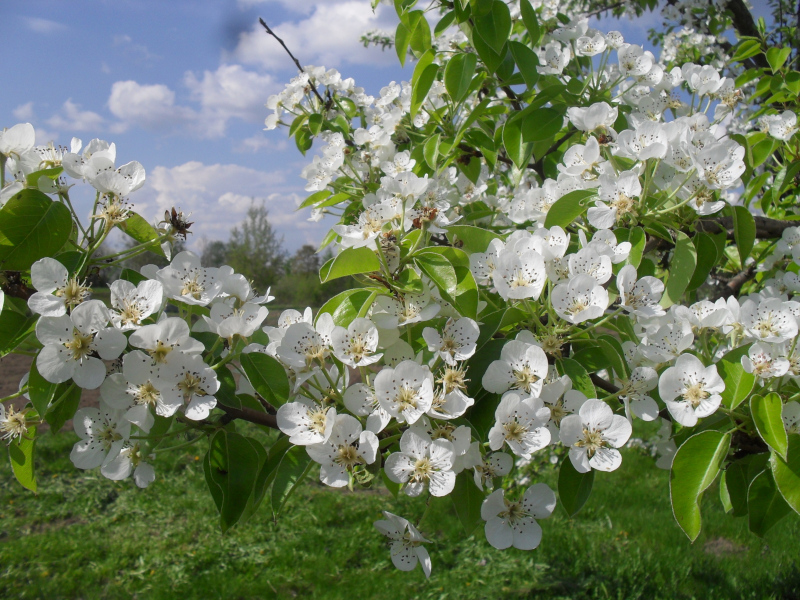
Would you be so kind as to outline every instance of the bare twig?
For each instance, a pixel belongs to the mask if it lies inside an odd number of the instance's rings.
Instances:
[[[245,407],[239,409],[232,407],[223,405],[218,403],[216,406],[226,412],[229,420],[238,419],[261,425],[278,430],[277,419],[275,415],[264,413]]]
[[[278,41],[293,61],[301,73],[305,72],[303,67],[297,58],[292,53],[281,38],[277,36],[274,32],[260,16],[259,19],[260,24],[265,28],[266,32]],[[324,105],[325,101],[319,93],[313,83],[309,82],[310,85],[313,92],[320,102]]]

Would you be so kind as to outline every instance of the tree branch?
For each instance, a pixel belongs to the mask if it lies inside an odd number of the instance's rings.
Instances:
[[[593,384],[597,387],[602,389],[610,394],[619,394],[621,388],[619,388],[595,374],[590,374],[590,378]]]
[[[760,34],[750,11],[745,4],[743,0],[727,0],[725,6],[731,15],[734,27],[740,36],[746,36],[760,39]],[[753,61],[760,67],[769,69],[770,66],[764,54],[759,54],[752,57]]]
[[[227,420],[239,419],[278,430],[277,420],[275,415],[264,413],[245,407],[239,409],[223,405],[218,402],[217,407],[221,409],[226,413],[226,417],[231,417]]]
[[[303,67],[299,61],[288,48],[282,39],[277,36],[266,23],[263,18],[259,17],[259,22],[265,29],[268,34],[278,41],[293,61],[301,73],[305,72]],[[320,103],[324,105],[325,101],[319,93],[313,83],[309,82],[313,92],[320,102]]]
[[[719,299],[738,295],[743,285],[755,276],[757,266],[755,263],[742,271],[732,278],[713,297],[709,298],[712,303]]]

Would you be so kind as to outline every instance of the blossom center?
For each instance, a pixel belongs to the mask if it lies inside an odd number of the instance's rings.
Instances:
[[[346,468],[351,469],[355,466],[363,463],[363,458],[359,455],[356,447],[348,444],[349,445],[340,445],[338,448],[337,454],[334,460],[337,464]]]
[[[526,365],[520,369],[512,371],[515,379],[515,387],[530,393],[532,387],[540,378],[531,371],[530,367]]]
[[[202,388],[203,380],[197,375],[193,373],[187,372],[177,386],[182,391],[184,398],[188,399],[195,395],[200,396],[205,396],[206,392]]]
[[[687,387],[682,396],[684,400],[690,403],[695,408],[704,400],[710,396],[708,392],[704,390],[702,383],[694,383]]]
[[[134,400],[137,404],[144,405],[155,406],[161,395],[159,391],[158,391],[149,380],[144,384],[138,386],[133,394]]]
[[[403,412],[409,409],[417,409],[417,391],[404,385],[399,390],[396,400],[398,406],[399,412]]]
[[[173,347],[165,344],[160,340],[158,340],[155,349],[149,351],[149,353],[152,357],[156,363],[166,363],[166,357],[173,349]]]
[[[523,426],[515,420],[503,424],[504,435],[506,440],[520,442],[527,432],[527,428]]]
[[[85,358],[91,354],[92,350],[91,346],[94,338],[92,334],[85,335],[76,330],[73,332],[73,339],[64,344],[72,353],[73,360],[79,361]]]
[[[603,437],[602,432],[594,429],[583,428],[583,437],[579,441],[575,443],[575,446],[580,447],[585,447],[589,458],[593,457],[598,450],[606,445],[606,441]]]
[[[57,289],[54,294],[55,296],[64,298],[64,303],[66,306],[73,307],[85,301],[90,296],[89,288],[82,285],[76,277],[72,277],[65,283],[64,287]]]

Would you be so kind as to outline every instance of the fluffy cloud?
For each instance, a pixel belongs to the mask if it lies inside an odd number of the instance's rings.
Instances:
[[[260,75],[254,72],[245,70],[240,64],[224,64],[215,71],[204,71],[201,79],[191,72],[185,74],[184,83],[189,90],[193,99],[199,103],[202,109],[199,121],[207,137],[223,136],[228,119],[236,118],[255,123],[263,122],[269,112],[265,107],[265,103],[269,96],[283,88],[283,83],[276,82],[270,75]]]
[[[45,34],[49,34],[65,30],[67,29],[66,25],[59,22],[37,17],[23,17],[23,20],[28,29],[36,33]]]
[[[12,113],[15,119],[19,121],[29,121],[33,118],[34,114],[33,107],[33,101],[20,105],[15,108]]]
[[[104,127],[105,119],[97,113],[92,111],[85,111],[81,110],[79,105],[68,99],[64,103],[60,112],[52,116],[47,122],[49,126],[58,130],[70,132],[91,131],[95,132],[100,130]]]
[[[392,9],[381,5],[373,13],[369,0],[350,0],[345,2],[307,3],[300,2],[304,6],[312,3],[314,9],[306,18],[298,22],[268,23],[304,65],[312,64],[337,67],[343,64],[394,65],[397,61],[394,52],[384,52],[376,48],[364,48],[360,40],[361,35],[371,29],[395,29],[397,18]],[[233,55],[240,61],[247,64],[257,64],[269,69],[289,69],[291,61],[277,41],[266,33],[260,24],[256,24],[251,31],[242,33]]]
[[[115,82],[112,86],[111,92],[108,102],[108,107],[112,114],[122,121],[115,128],[117,132],[125,131],[131,124],[145,129],[156,130],[172,129],[176,126],[196,118],[196,113],[191,108],[175,105],[175,93],[164,84],[144,85],[132,80]]]
[[[145,186],[131,197],[137,211],[150,221],[163,219],[164,211],[176,206],[192,214],[194,236],[189,238],[190,247],[194,247],[200,238],[227,240],[231,229],[243,220],[252,202],[264,202],[268,210],[271,224],[284,238],[287,249],[293,251],[306,243],[316,244],[321,240],[330,224],[307,222],[308,212],[294,210],[301,199],[285,181],[285,174],[281,172],[264,172],[234,164],[218,164],[206,165],[196,160],[170,168],[159,166],[148,172]]]
[[[121,121],[112,127],[113,132],[122,132],[132,127],[162,132],[181,132],[204,138],[215,138],[224,136],[228,122],[232,119],[239,119],[253,123],[263,122],[269,111],[264,107],[268,97],[284,87],[270,76],[248,71],[238,64],[223,64],[214,71],[204,71],[201,77],[191,72],[184,74],[183,84],[196,107],[176,102],[176,92],[164,84],[141,84],[135,81],[119,81],[113,84],[108,102],[109,111]]]
[[[232,150],[237,153],[256,153],[264,149],[271,151],[280,151],[285,150],[288,146],[286,139],[276,139],[276,136],[268,137],[262,133],[258,133],[239,142],[233,145]]]

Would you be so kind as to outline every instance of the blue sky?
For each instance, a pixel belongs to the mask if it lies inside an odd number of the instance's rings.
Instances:
[[[373,14],[367,0],[73,0],[1,0],[0,19],[4,23],[2,75],[4,93],[0,97],[0,127],[31,121],[40,135],[36,142],[68,145],[73,134],[86,142],[96,137],[117,143],[117,165],[133,160],[141,161],[147,172],[147,183],[130,197],[139,212],[151,221],[174,205],[193,213],[194,233],[189,245],[198,251],[204,239],[227,239],[230,228],[241,221],[253,197],[267,204],[273,225],[284,237],[287,250],[319,241],[330,224],[308,222],[306,213],[293,211],[298,201],[306,196],[299,172],[310,159],[301,156],[283,130],[263,131],[267,96],[280,91],[297,70],[279,45],[261,29],[256,20],[261,15],[289,46],[303,64],[333,66],[375,95],[388,81],[410,79],[410,68],[401,71],[394,52],[363,48],[358,37],[369,28],[394,29],[397,20],[391,8],[383,5]],[[626,37],[644,37],[654,15],[643,23],[619,22]],[[85,192],[77,200],[88,211],[90,194]]]

